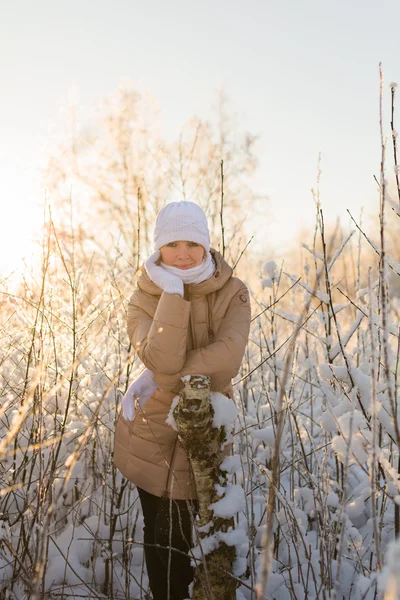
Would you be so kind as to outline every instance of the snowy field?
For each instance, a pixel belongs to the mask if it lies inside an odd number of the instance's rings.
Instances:
[[[382,598],[391,566],[400,550],[390,546],[399,530],[399,492],[398,369],[399,356],[398,299],[388,291],[385,266],[385,285],[381,286],[378,255],[369,275],[356,257],[359,250],[355,235],[328,250],[307,249],[302,272],[286,274],[271,260],[247,278],[253,299],[253,320],[248,350],[234,388],[237,414],[234,439],[235,455],[229,467],[232,488],[224,510],[235,514],[238,555],[233,574],[238,578],[237,599],[256,598],[256,584],[260,577],[274,451],[279,455],[270,541],[272,554],[267,560],[268,590],[263,597],[280,600],[329,598],[367,600]],[[112,464],[113,430],[122,395],[140,365],[130,349],[125,328],[125,309],[134,278],[134,269],[121,269],[118,262],[88,263],[68,252],[68,241],[58,239],[49,228],[47,245],[43,248],[42,271],[11,292],[3,282],[1,301],[1,499],[0,582],[2,597],[15,599],[86,598],[133,599],[146,598],[148,583],[143,558],[143,521],[135,488],[118,473]],[[346,289],[342,265],[354,255],[355,279]],[[393,270],[399,266],[389,258]]]

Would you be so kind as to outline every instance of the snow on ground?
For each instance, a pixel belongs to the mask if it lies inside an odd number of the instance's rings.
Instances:
[[[264,531],[278,416],[283,412],[284,426],[279,452],[279,477],[273,516],[273,543],[266,596],[271,600],[328,598],[366,600],[382,597],[385,586],[398,585],[395,567],[398,548],[393,542],[400,487],[398,471],[398,361],[398,302],[394,296],[387,312],[386,334],[375,286],[362,284],[352,303],[336,298],[333,304],[321,281],[317,290],[309,269],[286,277],[272,260],[265,262],[258,286],[250,280],[250,288],[259,290],[253,299],[253,314],[263,313],[252,323],[249,346],[234,388],[235,403],[220,394],[213,394],[214,426],[224,426],[233,442],[233,456],[223,459],[222,468],[229,474],[229,484],[213,507],[217,516],[235,515],[235,530],[227,533],[225,540],[238,548],[234,574],[241,581],[236,598],[251,600],[260,575],[262,535]],[[42,305],[39,286],[2,300],[1,329],[3,355],[0,384],[2,431],[0,518],[0,585],[7,599],[24,600],[43,588],[45,599],[66,598],[145,599],[148,583],[143,555],[143,521],[136,491],[112,466],[113,433],[122,395],[141,367],[137,359],[129,371],[123,310],[133,283],[119,279],[108,265],[81,276],[74,288],[75,309],[71,309],[71,291],[60,276],[61,262],[49,271]],[[330,271],[333,283],[340,280],[340,257],[333,253]],[[389,380],[385,371],[384,343],[388,348]],[[311,257],[319,266],[323,255],[315,250]],[[289,372],[285,391],[280,387],[285,371]],[[208,538],[209,549],[219,541]],[[303,314],[310,294],[313,302]],[[34,392],[30,387],[32,381],[39,383]],[[284,294],[301,277],[302,281]],[[303,330],[294,337],[300,323]]]

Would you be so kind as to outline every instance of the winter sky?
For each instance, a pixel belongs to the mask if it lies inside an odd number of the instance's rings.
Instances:
[[[166,134],[172,137],[192,114],[210,118],[216,89],[224,88],[243,128],[259,135],[258,149],[260,164],[256,189],[270,197],[262,220],[249,225],[249,234],[254,233],[265,252],[280,255],[297,240],[299,228],[313,226],[315,209],[310,189],[315,185],[319,151],[322,155],[321,197],[327,221],[339,218],[347,225],[347,207],[357,216],[362,205],[367,213],[377,210],[377,193],[373,175],[379,176],[379,62],[382,62],[385,79],[386,131],[389,131],[389,82],[400,81],[399,41],[400,3],[394,0],[204,0],[200,2],[151,0],[17,0],[2,3],[0,14],[0,71],[1,83],[0,140],[0,197],[1,209],[0,264],[13,265],[16,258],[28,253],[29,236],[40,220],[38,174],[41,163],[41,148],[61,117],[60,110],[72,85],[78,86],[81,103],[89,107],[96,99],[114,92],[123,78],[130,78],[137,89],[149,91],[161,107],[161,121]]]

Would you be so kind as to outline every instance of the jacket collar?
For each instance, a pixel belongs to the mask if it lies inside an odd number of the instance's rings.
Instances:
[[[202,296],[221,289],[226,283],[232,275],[233,271],[219,252],[212,248],[211,247],[210,251],[216,265],[215,271],[212,277],[205,281],[199,284],[188,284],[191,296]],[[140,275],[138,276],[137,285],[143,291],[149,294],[157,296],[161,296],[163,290],[154,283],[149,277],[145,268],[144,263],[140,270]]]

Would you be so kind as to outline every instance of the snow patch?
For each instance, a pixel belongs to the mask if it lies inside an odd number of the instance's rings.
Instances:
[[[215,516],[223,518],[228,518],[245,509],[246,505],[244,491],[241,486],[233,484],[229,485],[219,491],[224,492],[224,496],[216,502],[210,505],[210,509],[214,512]]]
[[[173,398],[166,422],[168,424],[176,431],[178,431],[176,421],[174,417],[174,411],[178,404],[180,399],[180,398],[179,394]]]
[[[233,400],[218,392],[211,392],[211,403],[214,411],[213,424],[214,428],[219,428],[223,426],[228,434],[232,433],[238,412],[237,408]]]

